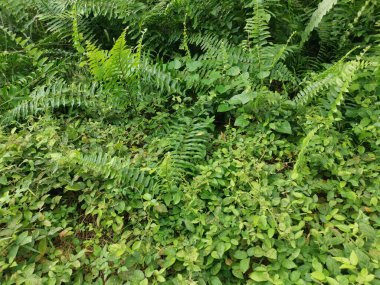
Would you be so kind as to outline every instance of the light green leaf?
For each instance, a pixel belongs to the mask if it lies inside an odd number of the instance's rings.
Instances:
[[[277,259],[277,251],[273,248],[269,249],[266,253],[265,256],[269,258],[269,259],[273,259],[273,260]]]
[[[7,178],[5,175],[1,175],[3,176],[0,176],[0,185],[7,185],[7,181],[8,183]]]
[[[212,285],[222,285],[222,283],[218,277],[214,276],[212,278],[211,276],[210,283]]]
[[[243,259],[247,258],[247,252],[238,250],[238,252],[237,250],[234,254],[234,258],[239,259]]]
[[[186,66],[188,70],[188,71],[193,72],[195,71],[203,65],[202,62],[198,61],[191,61],[193,62],[188,62],[186,65]]]
[[[235,66],[233,67],[232,67],[228,70],[226,74],[230,76],[236,76],[240,74],[240,68],[236,66]]]
[[[287,121],[283,121],[281,122],[272,123],[268,126],[270,126],[270,128],[280,133],[288,134],[292,134],[292,129],[290,123]]]
[[[11,264],[14,260],[17,255],[19,248],[20,247],[16,245],[16,246],[11,247],[9,251],[7,256],[8,260],[9,263]]]
[[[250,258],[244,258],[246,259],[242,259],[240,262],[239,266],[241,271],[244,273],[249,269],[250,262]]]
[[[312,278],[313,278],[320,281],[325,280],[326,277],[323,272],[316,271],[311,273]]]
[[[245,127],[249,125],[250,122],[249,121],[246,115],[240,115],[235,121],[235,126],[241,127]]]
[[[257,282],[264,282],[268,280],[269,278],[269,276],[267,272],[263,272],[257,271],[258,272],[253,272],[249,274],[249,278]]]
[[[356,253],[354,252],[356,251],[352,251],[350,255],[350,262],[351,264],[356,266],[358,263],[358,257]]]

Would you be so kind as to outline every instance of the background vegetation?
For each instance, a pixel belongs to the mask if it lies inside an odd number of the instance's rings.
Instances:
[[[380,114],[380,3],[375,0],[128,0],[0,0],[0,284],[314,284],[380,284],[379,196]]]

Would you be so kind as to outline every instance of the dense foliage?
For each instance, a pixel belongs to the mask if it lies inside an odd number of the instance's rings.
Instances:
[[[81,0],[0,0],[0,284],[277,284],[380,284],[380,203],[379,199],[380,171],[380,2],[372,0]]]

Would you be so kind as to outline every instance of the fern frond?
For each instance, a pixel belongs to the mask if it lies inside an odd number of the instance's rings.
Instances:
[[[34,43],[30,42],[29,38],[18,37],[14,32],[5,27],[0,25],[0,30],[1,30],[5,33],[17,44],[21,47],[27,56],[31,59],[34,66],[45,70],[49,68],[54,64],[51,63],[47,63],[48,57],[43,56],[45,52],[44,51],[39,49]]]
[[[332,85],[333,85],[335,77],[331,74],[328,72],[326,72],[310,83],[297,94],[294,100],[297,106],[303,106],[309,103],[317,94],[326,89]]]
[[[140,190],[141,191],[152,189],[155,184],[154,178],[148,174],[148,172],[134,166],[130,159],[126,159],[113,156],[110,155],[101,151],[95,154],[84,154],[78,151],[73,151],[69,153],[58,157],[57,162],[61,164],[73,167],[78,167],[85,172],[91,172],[102,177],[104,179],[111,179],[121,186]]]
[[[322,126],[320,125],[309,131],[305,138],[302,140],[301,147],[299,152],[291,174],[291,179],[296,179],[300,177],[300,168],[304,162],[305,155],[308,147],[311,141],[318,131]]]
[[[298,93],[295,99],[296,104],[300,107],[305,105],[309,103],[316,95],[327,89],[331,87],[331,92],[335,93],[347,89],[342,87],[348,82],[350,83],[352,79],[354,74],[360,69],[366,68],[370,63],[362,60],[363,55],[368,49],[367,47],[362,54],[355,60],[344,62],[344,59],[347,57],[349,53],[339,61],[323,72],[314,78],[314,80],[310,83],[302,90]],[[333,96],[335,101],[336,96]]]
[[[298,81],[294,73],[289,70],[289,69],[284,63],[280,62],[276,64],[271,71],[270,79],[272,80],[276,80],[282,82],[290,82],[294,84],[295,86],[298,82]]]
[[[170,73],[166,72],[165,71],[160,63],[152,64],[148,56],[141,54],[141,48],[135,53],[127,46],[125,38],[126,36],[126,31],[124,31],[115,43],[110,52],[98,49],[94,44],[88,42],[87,47],[87,54],[90,70],[95,79],[102,82],[107,82],[111,84],[110,86],[115,86],[120,83],[122,85],[131,88],[140,84],[144,85],[143,88],[147,88],[153,90],[158,90],[162,93],[166,92],[171,93],[175,92],[179,93],[178,82],[171,77]]]
[[[33,91],[29,99],[24,101],[14,108],[5,113],[3,119],[3,123],[9,123],[13,120],[18,120],[24,118],[29,115],[36,115],[37,113],[46,111],[64,106],[88,106],[96,103],[94,99],[100,92],[99,86],[96,83],[90,86],[83,84],[78,85],[74,84],[68,85],[63,81],[59,81],[49,86],[40,86]]]
[[[258,48],[264,46],[268,43],[267,39],[270,38],[269,26],[268,25],[270,18],[270,14],[266,12],[263,1],[259,0],[254,0],[253,3],[254,9],[252,17],[247,19],[246,22],[245,30],[247,34],[247,40],[243,41],[243,46],[246,48],[250,48],[251,46],[255,46]]]
[[[207,145],[209,137],[209,131],[212,125],[212,119],[192,119],[188,117],[184,117],[175,123],[176,124],[170,126],[170,129],[164,140],[160,144],[165,152],[165,158],[162,164],[166,169],[170,164],[170,177],[165,177],[178,182],[182,179],[184,175],[193,175],[195,172],[197,163],[205,157]]]
[[[304,44],[308,39],[312,31],[316,28],[317,28],[320,23],[325,15],[337,4],[338,0],[323,0],[318,6],[318,7],[314,12],[301,37],[301,46],[305,45]]]
[[[209,33],[196,33],[198,34],[193,34],[188,36],[188,43],[200,47],[201,50],[205,52],[219,51],[222,47],[223,46],[226,48],[231,48],[232,46],[228,41],[227,39],[218,37],[217,35]]]
[[[142,75],[141,77],[142,83],[144,83],[148,89],[155,90],[159,90],[161,94],[166,96],[170,94],[181,94],[182,92],[179,86],[179,83],[177,79],[173,78],[169,72],[167,72],[161,63],[152,64],[149,59],[145,57],[141,59],[140,67],[140,71]]]

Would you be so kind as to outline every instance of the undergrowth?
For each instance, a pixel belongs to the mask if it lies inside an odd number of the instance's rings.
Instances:
[[[331,284],[380,284],[380,204],[379,200],[380,114],[380,4],[374,0],[281,1],[277,0],[130,0],[69,0],[0,0],[0,284],[211,284]]]

